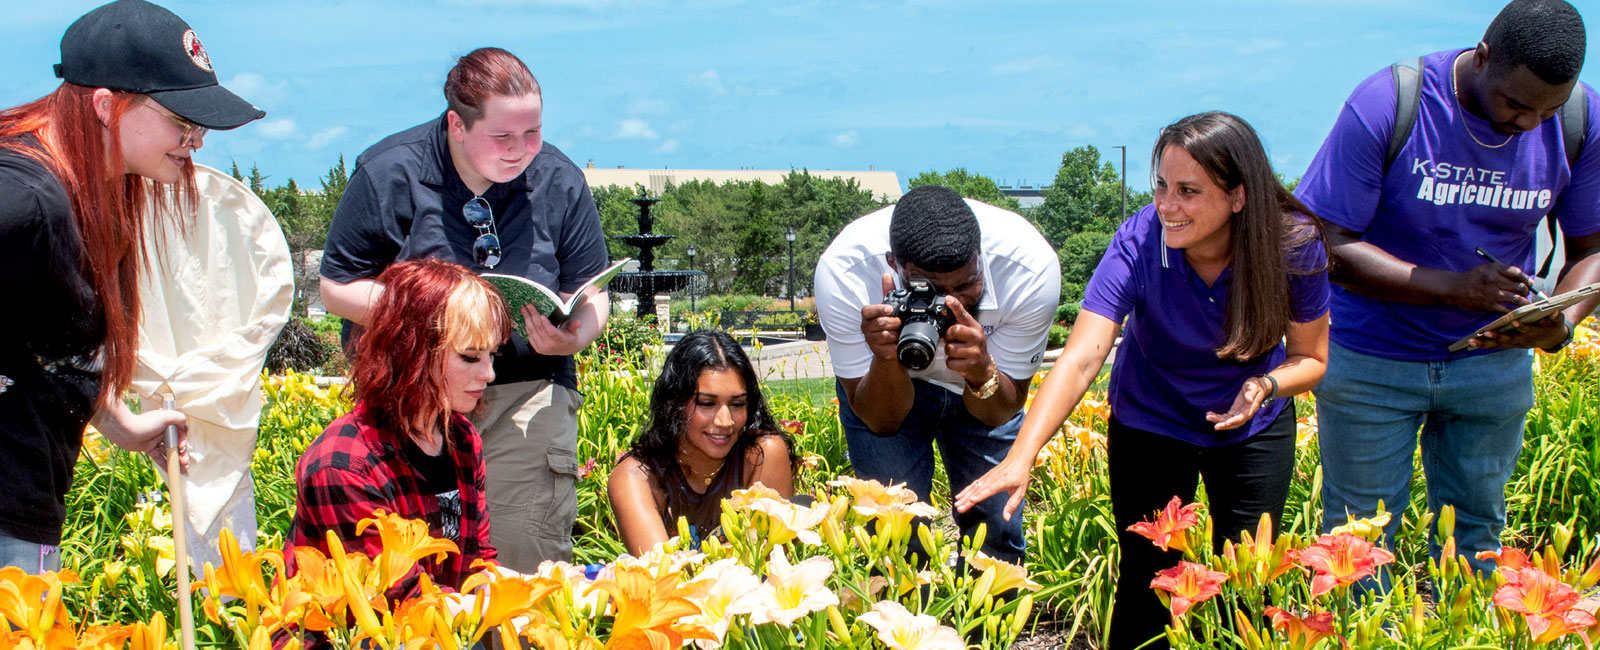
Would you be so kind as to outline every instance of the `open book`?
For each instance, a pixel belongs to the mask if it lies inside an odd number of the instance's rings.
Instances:
[[[569,300],[563,300],[557,292],[545,286],[521,277],[499,274],[485,273],[480,276],[497,288],[506,300],[518,333],[526,333],[526,326],[521,311],[523,305],[531,303],[556,326],[562,326],[577,308],[587,301],[586,290],[595,285],[603,290],[632,258],[623,258],[613,264],[578,288]]]
[[[1564,293],[1530,303],[1501,316],[1492,322],[1479,328],[1476,332],[1455,342],[1449,347],[1449,351],[1458,351],[1466,348],[1472,339],[1486,332],[1497,331],[1510,327],[1513,321],[1522,322],[1536,322],[1562,311],[1583,300],[1600,293],[1600,283],[1595,283]]]

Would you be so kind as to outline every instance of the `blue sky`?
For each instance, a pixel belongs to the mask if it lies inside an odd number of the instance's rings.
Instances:
[[[382,137],[436,116],[444,109],[440,86],[455,57],[483,44],[506,47],[529,64],[545,90],[545,136],[578,163],[607,167],[876,169],[898,171],[902,182],[923,171],[963,167],[1008,183],[1049,183],[1065,150],[1091,143],[1116,163],[1114,145],[1127,145],[1130,187],[1147,188],[1149,148],[1159,127],[1189,113],[1218,108],[1244,116],[1262,133],[1277,169],[1291,178],[1303,173],[1348,93],[1361,79],[1396,59],[1475,43],[1502,3],[1496,0],[1277,0],[1269,2],[962,2],[934,0],[836,2],[705,0],[291,0],[235,2],[163,1],[197,30],[225,84],[269,112],[265,121],[208,137],[196,160],[216,166],[258,164],[275,185],[290,177],[311,187],[342,152],[348,160]],[[0,58],[9,63],[0,83],[0,105],[14,105],[51,91],[60,35],[71,21],[100,2],[61,0],[12,6],[0,30]],[[1600,86],[1600,14],[1591,11],[1588,61],[1582,80]]]

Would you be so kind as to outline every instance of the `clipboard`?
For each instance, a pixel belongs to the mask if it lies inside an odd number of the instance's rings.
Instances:
[[[1545,299],[1536,301],[1501,316],[1490,323],[1479,328],[1476,332],[1453,343],[1448,349],[1453,352],[1467,348],[1472,339],[1486,332],[1502,330],[1510,326],[1512,321],[1527,322],[1539,321],[1551,315],[1564,310],[1575,304],[1600,293],[1600,283],[1596,283]]]

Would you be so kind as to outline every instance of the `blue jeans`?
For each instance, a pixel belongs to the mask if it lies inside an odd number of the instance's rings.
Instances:
[[[1498,550],[1506,513],[1504,489],[1516,466],[1522,443],[1526,414],[1533,404],[1531,353],[1527,350],[1509,350],[1448,361],[1422,362],[1392,360],[1361,354],[1331,343],[1326,375],[1315,391],[1324,479],[1322,491],[1325,531],[1344,523],[1348,517],[1371,517],[1380,498],[1393,517],[1385,529],[1385,541],[1391,546],[1409,497],[1419,430],[1429,510],[1436,513],[1447,505],[1455,507],[1457,548],[1480,573],[1494,570],[1493,561],[1476,559],[1477,552]],[[1437,558],[1441,550],[1435,531],[1430,530],[1430,554]]]
[[[1017,435],[1023,418],[1022,412],[998,427],[989,427],[968,413],[961,396],[934,384],[913,379],[915,394],[913,406],[895,434],[876,435],[852,412],[842,384],[835,382],[851,465],[858,477],[886,483],[903,481],[921,500],[929,503],[934,472],[933,444],[937,444],[943,459],[952,494],[956,494],[1004,459]],[[1008,522],[1002,518],[1007,497],[1003,492],[981,502],[964,513],[952,513],[963,536],[974,536],[980,523],[988,524],[982,551],[993,557],[1011,562],[1021,562],[1025,551],[1023,508],[1019,507]]]
[[[59,547],[32,543],[0,534],[0,567],[17,567],[29,574],[35,575],[60,570],[60,554]]]

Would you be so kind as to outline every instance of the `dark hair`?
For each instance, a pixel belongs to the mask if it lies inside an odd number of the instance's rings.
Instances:
[[[370,326],[365,328],[353,344],[351,375],[355,399],[364,403],[379,429],[407,435],[419,434],[417,421],[440,423],[448,436],[451,413],[444,375],[445,356],[467,348],[481,348],[487,354],[507,339],[511,332],[511,318],[503,298],[492,285],[460,265],[433,258],[402,261],[387,268],[376,280],[385,287],[373,308]]]
[[[766,404],[753,365],[743,350],[728,333],[715,329],[701,329],[686,334],[669,352],[651,394],[649,423],[631,444],[629,453],[658,468],[675,467],[679,445],[686,428],[686,407],[696,394],[701,373],[710,370],[732,370],[738,374],[746,388],[746,421],[729,458],[743,463],[743,453],[759,438],[769,435],[780,435],[790,451],[790,467],[798,465],[795,443],[790,435],[777,426]]]
[[[1586,34],[1581,16],[1573,6],[1563,0],[1513,0],[1502,9],[1486,30],[1482,41],[1488,45],[1491,72],[1498,76],[1509,72],[1520,66],[1525,66],[1546,83],[1554,85],[1564,84],[1576,78],[1585,62]]]
[[[540,93],[540,85],[525,64],[513,54],[501,48],[486,47],[474,50],[459,58],[448,74],[443,90],[449,110],[454,111],[469,129],[483,114],[483,105],[489,98],[500,96],[518,97]]]
[[[980,250],[981,233],[975,214],[958,193],[942,186],[925,185],[912,189],[901,197],[894,207],[890,221],[890,246],[897,263],[901,265],[912,263],[923,270],[935,273],[953,271],[970,263]]]
[[[1246,194],[1243,209],[1232,216],[1231,253],[1232,282],[1223,329],[1223,339],[1215,350],[1218,358],[1244,360],[1264,354],[1278,345],[1286,333],[1292,315],[1286,278],[1289,273],[1310,274],[1323,269],[1291,269],[1286,253],[1312,239],[1323,239],[1322,227],[1313,213],[1284,187],[1274,173],[1257,133],[1245,120],[1226,112],[1212,111],[1183,118],[1161,130],[1152,155],[1152,169],[1159,168],[1163,151],[1170,145],[1182,148],[1206,171],[1211,180],[1229,192],[1243,185]]]

